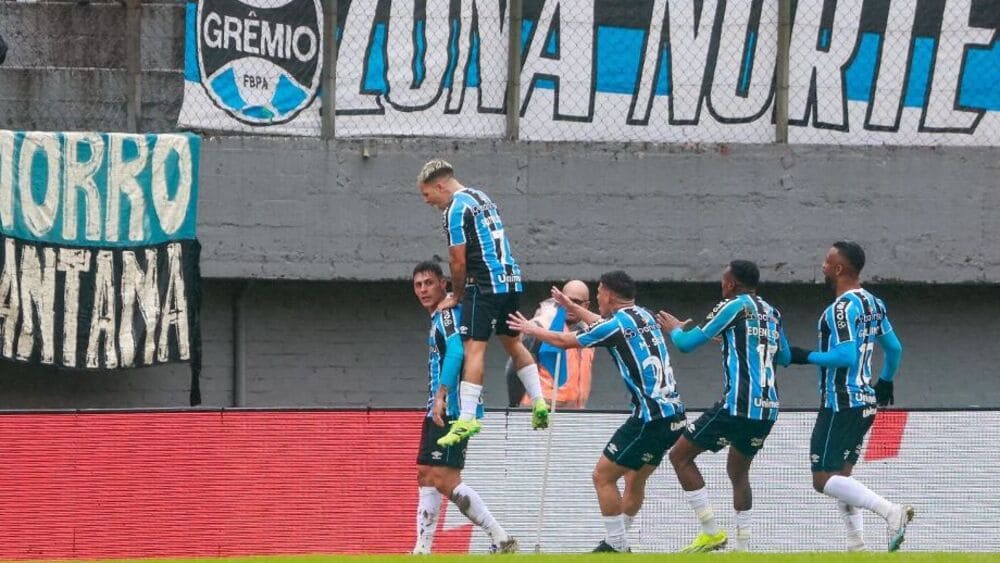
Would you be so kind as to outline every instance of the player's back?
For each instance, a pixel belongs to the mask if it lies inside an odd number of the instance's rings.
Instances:
[[[633,414],[647,421],[669,417],[683,412],[683,406],[676,385],[664,336],[652,313],[639,305],[618,309],[611,318],[621,329],[609,349],[619,368],[620,373],[632,395]]]
[[[521,271],[513,255],[497,205],[481,190],[466,187],[455,193],[451,204],[444,212],[444,226],[450,245],[466,244],[467,273],[483,292],[498,294],[523,291]]]
[[[781,316],[777,309],[755,294],[740,294],[717,305],[712,315],[724,316],[723,322],[729,321],[721,334],[725,385],[724,404],[731,415],[757,420],[774,420],[778,417],[779,399],[773,359],[780,346]]]
[[[856,350],[858,361],[848,367],[830,368],[820,367],[820,387],[822,406],[838,410],[875,404],[874,392],[869,384],[871,377],[871,359],[878,336],[892,330],[884,302],[863,287],[843,292],[824,312],[818,322],[820,352],[826,352],[845,342],[852,342]]]

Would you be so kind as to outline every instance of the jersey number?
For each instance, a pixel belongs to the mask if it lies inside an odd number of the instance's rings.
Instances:
[[[656,379],[656,387],[653,397],[665,397],[673,393],[675,386],[675,382],[671,365],[664,366],[660,358],[654,356],[650,356],[643,361],[642,366],[643,369],[652,368]]]
[[[775,347],[771,346],[767,343],[762,343],[757,345],[757,351],[759,359],[759,384],[762,388],[774,386],[774,377],[773,358],[775,351]]]

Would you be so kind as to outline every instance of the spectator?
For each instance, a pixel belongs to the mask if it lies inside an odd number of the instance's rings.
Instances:
[[[589,348],[575,348],[566,351],[567,381],[558,391],[556,406],[560,409],[581,409],[585,407],[590,395],[594,350]],[[508,384],[509,406],[532,406],[512,364],[509,360],[506,367]],[[543,328],[549,329],[555,319],[558,307],[554,300],[550,298],[540,303],[538,308],[531,320]],[[583,281],[571,280],[564,285],[563,293],[576,303],[584,307],[589,307],[590,300],[589,289]],[[552,396],[553,377],[551,373],[539,362],[539,374],[543,395],[548,401]],[[564,326],[558,329],[568,333],[583,329],[587,326],[578,318],[567,311]],[[523,336],[524,345],[531,351],[536,360],[541,342],[532,337]]]

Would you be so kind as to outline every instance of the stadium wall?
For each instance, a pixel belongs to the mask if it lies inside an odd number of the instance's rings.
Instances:
[[[216,411],[192,413],[21,414],[0,416],[0,436],[5,452],[0,461],[0,559],[85,559],[184,556],[222,556],[309,553],[404,553],[413,547],[416,497],[414,465],[422,413],[411,411]],[[997,551],[1000,547],[995,520],[1000,501],[992,492],[994,451],[988,438],[1000,432],[997,412],[924,412],[886,411],[879,414],[854,475],[891,500],[913,504],[918,515],[907,533],[905,551]],[[843,550],[842,525],[832,500],[811,490],[808,449],[813,413],[783,413],[754,465],[754,549],[761,551]],[[535,543],[547,433],[531,431],[527,413],[487,413],[483,432],[471,441],[464,478],[481,494],[498,520],[530,550]],[[544,552],[587,552],[604,535],[589,476],[595,459],[625,415],[620,413],[555,414],[541,547]],[[676,551],[690,540],[698,528],[669,467],[661,467],[647,486],[647,499],[630,536],[635,551]],[[439,552],[485,552],[488,540],[451,506],[444,507],[434,549]],[[731,529],[730,494],[722,455],[705,455],[699,460],[721,525]],[[866,513],[866,540],[873,551],[884,547],[884,523]],[[957,460],[944,471],[937,470],[941,459]]]
[[[308,406],[415,407],[426,402],[426,340],[428,319],[405,282],[325,282],[208,280],[204,283],[203,322],[204,367],[202,385],[205,406],[301,407]],[[886,301],[905,350],[896,390],[897,405],[908,407],[1000,407],[1000,376],[995,369],[1000,362],[1000,303],[995,286],[885,285],[873,287]],[[187,405],[189,369],[181,364],[111,373],[87,373],[3,363],[0,367],[0,409],[178,407]],[[815,342],[815,321],[829,300],[828,290],[818,284],[765,285],[760,293],[783,311],[790,340],[803,346]],[[719,398],[722,388],[718,349],[708,346],[689,355],[671,352],[679,389],[690,408],[707,407]],[[640,302],[654,308],[669,308],[682,317],[703,318],[720,297],[717,284],[643,283],[640,287]],[[619,409],[628,403],[624,387],[607,353],[598,351],[595,362],[590,408]],[[783,407],[814,408],[818,401],[816,371],[810,367],[781,369],[778,377]],[[494,345],[488,351],[485,398],[489,407],[504,407],[507,401],[503,351]],[[234,353],[234,305],[242,287],[244,308],[242,403],[236,402]],[[549,284],[535,283],[529,285],[521,308],[528,312],[547,293]]]

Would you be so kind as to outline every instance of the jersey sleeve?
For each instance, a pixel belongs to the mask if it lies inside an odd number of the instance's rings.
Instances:
[[[718,335],[726,329],[737,317],[743,308],[742,302],[737,299],[720,302],[708,316],[702,330],[709,339]]]
[[[882,300],[878,300],[877,304],[882,314],[882,318],[877,328],[878,334],[876,335],[886,335],[892,333],[894,330],[889,319],[887,308]]]
[[[466,244],[464,225],[466,217],[467,206],[455,198],[450,205],[444,212],[444,226],[449,246],[456,246]]]
[[[835,339],[832,347],[847,342],[854,341],[857,335],[858,325],[860,310],[849,298],[842,298],[835,303],[828,314],[831,317],[827,319],[828,325],[832,327],[832,335]]]
[[[441,311],[437,318],[436,327],[438,330],[446,340],[452,336],[459,334],[458,331],[459,318],[455,309],[446,309]]]
[[[576,333],[577,340],[581,346],[586,348],[595,347],[607,347],[611,345],[613,336],[621,333],[621,327],[617,320],[613,317],[611,318],[598,321],[592,324],[582,331]]]

